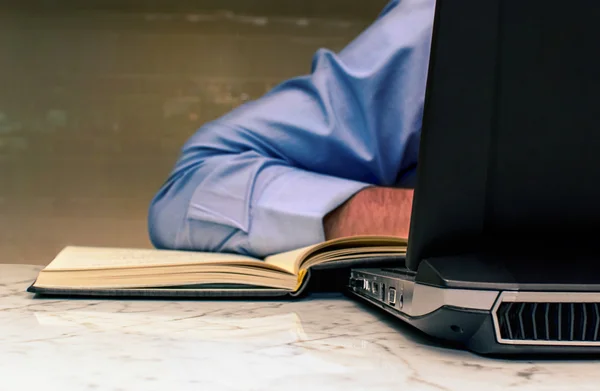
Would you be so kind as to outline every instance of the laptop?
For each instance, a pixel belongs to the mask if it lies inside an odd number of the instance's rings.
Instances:
[[[600,353],[600,94],[600,59],[598,55],[600,2],[573,0],[567,3],[555,0],[438,0],[436,10],[407,258],[389,268],[352,268],[347,292],[434,337],[459,344],[479,354]]]

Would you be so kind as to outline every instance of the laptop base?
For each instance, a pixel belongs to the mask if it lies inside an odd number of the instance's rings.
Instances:
[[[580,280],[579,274],[590,276],[595,279],[598,274],[591,273],[585,268],[579,268],[579,272],[556,273],[556,279],[541,281],[540,273],[530,274],[527,265],[512,269],[512,262],[482,256],[478,262],[476,257],[450,257],[423,261],[417,273],[403,268],[358,268],[351,271],[348,288],[348,293],[386,312],[435,338],[457,344],[479,354],[600,354],[600,284],[573,284],[571,280]],[[495,279],[486,277],[486,270],[494,273]]]

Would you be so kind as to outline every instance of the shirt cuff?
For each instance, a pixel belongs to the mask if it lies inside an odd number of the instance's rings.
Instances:
[[[256,252],[264,256],[316,244],[325,240],[323,221],[324,217],[359,191],[371,185],[366,183],[319,174],[285,166],[271,166],[266,168],[261,172],[255,185],[251,206],[251,223],[249,228],[248,237],[250,247]]]

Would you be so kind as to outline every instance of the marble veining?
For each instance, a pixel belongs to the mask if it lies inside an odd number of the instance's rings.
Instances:
[[[600,383],[599,360],[504,360],[487,358],[436,344],[412,329],[343,296],[333,295],[316,296],[297,302],[263,301],[258,302],[230,301],[74,300],[36,299],[25,290],[39,272],[39,266],[15,265],[0,265],[0,390],[145,390],[424,390],[597,390]]]

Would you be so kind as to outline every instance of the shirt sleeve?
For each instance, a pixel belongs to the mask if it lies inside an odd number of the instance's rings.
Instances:
[[[392,186],[405,165],[412,164],[406,155],[407,145],[420,131],[435,0],[396,0],[389,3],[374,23],[338,54],[321,48],[314,56],[310,74],[285,81],[262,97],[238,107],[222,117],[201,127],[186,143],[172,173],[151,202],[148,221],[150,237],[155,247],[204,251],[234,252],[260,257],[324,241],[323,217],[365,186]]]

